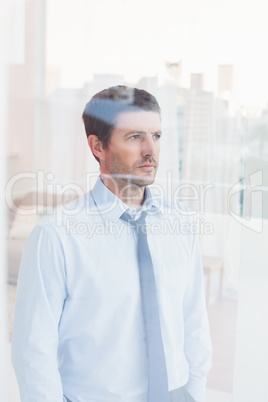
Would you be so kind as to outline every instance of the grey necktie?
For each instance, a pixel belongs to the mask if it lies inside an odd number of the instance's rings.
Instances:
[[[138,259],[140,283],[143,315],[146,337],[148,360],[148,402],[169,402],[167,371],[161,331],[157,296],[154,272],[152,261],[148,245],[145,221],[147,212],[143,211],[139,219],[134,221],[126,211],[121,217],[121,219],[130,223],[135,228],[137,235],[137,241]]]

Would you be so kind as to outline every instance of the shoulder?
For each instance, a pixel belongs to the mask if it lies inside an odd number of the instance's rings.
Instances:
[[[184,203],[179,201],[173,200],[158,196],[153,196],[153,203],[161,212],[163,216],[167,218],[168,217],[182,221],[193,222],[195,219],[195,211],[192,210],[189,206]]]
[[[91,196],[91,192],[84,195],[73,201],[68,203],[62,204],[58,206],[52,210],[48,211],[40,220],[37,224],[34,229],[35,232],[54,234],[58,237],[65,234],[67,230],[69,225],[73,225],[75,221],[75,223],[90,221],[94,219],[98,215],[98,211],[97,211]]]
[[[161,217],[162,222],[165,232],[171,233],[174,236],[178,235],[179,240],[185,239],[185,241],[192,243],[195,237],[198,232],[197,228],[197,224],[196,211],[193,210],[185,203],[175,199],[174,197],[170,199],[165,197],[159,197],[153,198],[153,205],[155,205],[160,212],[158,217]]]

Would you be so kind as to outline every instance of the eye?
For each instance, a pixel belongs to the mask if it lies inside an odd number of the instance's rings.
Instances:
[[[159,140],[161,137],[161,135],[160,134],[157,134],[153,135],[153,137],[155,140]]]
[[[136,134],[138,135],[133,135],[130,137],[131,139],[136,140],[140,138],[140,135]]]

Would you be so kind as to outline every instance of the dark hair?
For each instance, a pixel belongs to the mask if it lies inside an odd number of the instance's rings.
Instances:
[[[143,110],[148,111],[154,111],[160,114],[161,111],[158,103],[155,97],[145,90],[119,85],[105,89],[94,95],[90,101],[86,105],[82,116],[87,137],[92,134],[96,135],[101,142],[104,149],[108,146],[112,131],[116,127],[117,118],[120,113],[132,111],[139,111]],[[94,155],[95,159],[100,160]]]

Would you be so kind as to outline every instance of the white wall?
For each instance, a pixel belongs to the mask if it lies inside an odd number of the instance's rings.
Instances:
[[[233,398],[233,402],[268,402],[268,367],[267,363],[268,359],[268,255],[267,250],[268,228],[268,221],[265,220],[261,234],[245,228],[243,230],[241,242],[241,259],[239,285],[239,303],[238,308],[237,331],[235,365]]]

